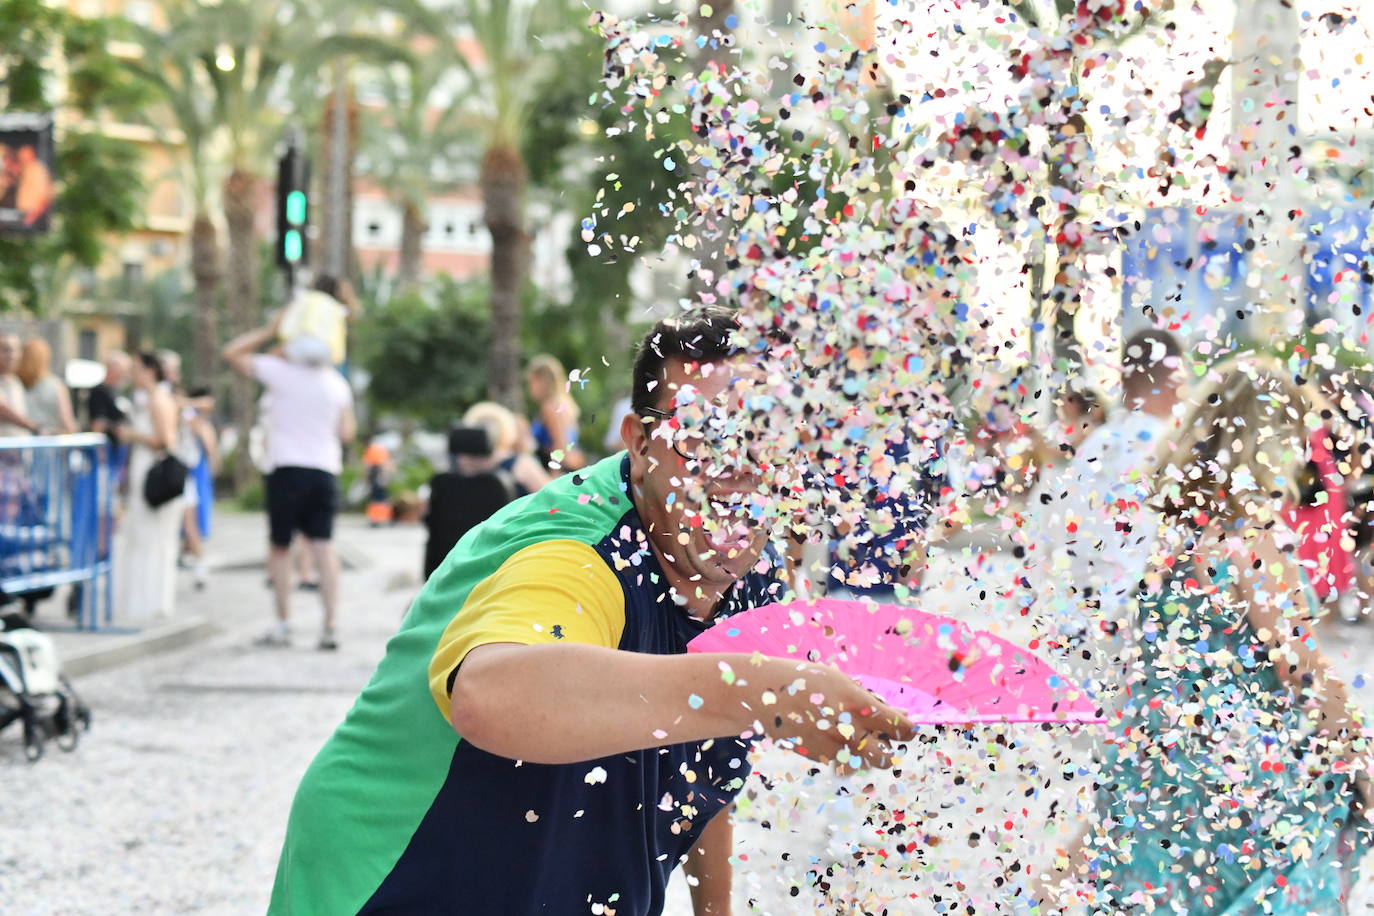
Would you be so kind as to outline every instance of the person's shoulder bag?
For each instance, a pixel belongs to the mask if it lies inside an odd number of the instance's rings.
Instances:
[[[149,470],[144,482],[143,495],[150,508],[156,509],[170,502],[182,494],[184,490],[188,472],[187,465],[174,455],[165,453]]]

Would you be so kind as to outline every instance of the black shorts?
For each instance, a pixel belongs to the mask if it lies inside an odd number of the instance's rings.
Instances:
[[[337,481],[333,474],[320,469],[297,467],[279,467],[266,476],[265,488],[271,543],[279,547],[288,547],[297,531],[312,540],[330,540],[339,501]]]

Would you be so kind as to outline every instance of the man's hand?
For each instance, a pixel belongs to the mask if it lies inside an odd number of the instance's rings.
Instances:
[[[838,669],[807,663],[795,663],[774,659],[770,664],[786,679],[780,683],[774,682],[758,692],[756,714],[767,735],[775,739],[790,742],[797,753],[822,763],[834,761],[850,767],[891,767],[894,745],[915,738],[915,729],[905,715],[884,703]]]
[[[852,766],[890,766],[894,744],[915,737],[910,722],[836,669],[791,660],[739,654],[655,655],[573,643],[530,645],[491,643],[471,649],[453,676],[449,715],[457,732],[474,745],[496,755],[534,763],[565,764],[674,743],[759,732],[794,743],[800,753],[819,761],[835,759]]]

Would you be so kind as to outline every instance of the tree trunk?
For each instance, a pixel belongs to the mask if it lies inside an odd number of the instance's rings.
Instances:
[[[354,181],[359,138],[358,107],[350,86],[346,83],[347,71],[341,65],[334,72],[336,87],[325,100],[321,128],[320,158],[315,169],[321,193],[316,197],[321,203],[318,222],[319,238],[312,251],[312,266],[317,274],[356,279],[353,275],[357,261],[352,236],[354,205]],[[334,150],[338,137],[343,138],[341,158],[335,159]],[[335,129],[339,108],[344,110],[340,131]]]
[[[396,293],[405,293],[415,288],[420,282],[423,251],[423,235],[427,228],[426,222],[420,208],[412,202],[406,201],[402,207],[403,221],[396,282]]]
[[[196,371],[195,376],[199,383],[215,388],[215,379],[220,376],[218,348],[220,283],[222,276],[217,230],[208,213],[200,209],[194,219],[191,232],[191,263],[196,311],[193,326],[193,353]]]
[[[224,187],[224,202],[229,244],[228,311],[231,334],[236,335],[251,329],[258,318],[259,298],[259,252],[254,220],[259,178],[236,167],[227,177]],[[255,476],[247,445],[253,422],[253,387],[250,381],[235,374],[230,407],[239,445],[235,452],[232,474],[235,485],[240,492]]]
[[[491,342],[488,369],[488,392],[491,399],[523,415],[523,394],[520,382],[520,356],[521,294],[529,274],[530,239],[524,227],[523,208],[527,170],[520,153],[513,145],[498,145],[487,149],[481,161],[481,177],[484,221],[492,240],[490,276],[490,326]]]

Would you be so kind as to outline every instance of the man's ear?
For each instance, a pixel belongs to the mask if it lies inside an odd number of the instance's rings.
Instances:
[[[620,430],[622,441],[629,452],[638,455],[644,454],[648,446],[648,438],[644,421],[639,415],[633,412],[628,412],[622,419]]]

